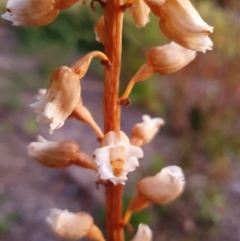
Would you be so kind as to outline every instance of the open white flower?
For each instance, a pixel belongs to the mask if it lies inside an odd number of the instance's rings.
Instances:
[[[151,241],[152,239],[152,232],[148,225],[147,225],[140,223],[138,227],[138,229],[136,234],[132,240],[130,241]]]
[[[35,26],[43,26],[48,24],[55,20],[58,15],[59,10],[68,8],[72,5],[78,2],[80,0],[8,0],[6,8],[6,13],[2,15],[2,18],[12,22],[14,26],[24,25]]]
[[[105,136],[101,143],[101,147],[95,150],[93,154],[94,160],[98,167],[98,174],[100,178],[105,180],[109,180],[115,184],[115,185],[119,183],[124,185],[127,178],[128,172],[134,171],[139,164],[138,159],[143,158],[143,152],[141,148],[131,145],[129,140],[125,133],[121,132],[123,131],[118,132],[109,131]]]
[[[70,68],[66,66],[63,66],[58,68],[54,71],[52,76],[50,85],[45,95],[37,102],[30,105],[37,112],[38,116],[37,120],[46,123],[50,123],[50,133],[52,133],[54,129],[59,129],[64,123],[67,118],[72,112],[76,106],[79,100],[80,92],[79,76]]]
[[[134,145],[141,146],[151,141],[157,133],[161,127],[165,123],[163,119],[161,118],[152,118],[148,115],[143,115],[142,118],[143,122],[141,123],[137,123],[132,129],[131,139],[131,143]]]

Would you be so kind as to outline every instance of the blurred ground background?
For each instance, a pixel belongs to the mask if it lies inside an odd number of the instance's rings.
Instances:
[[[135,228],[139,222],[148,223],[154,231],[154,241],[204,240],[209,241],[240,241],[240,167],[239,163],[240,139],[240,71],[240,2],[236,0],[200,0],[193,3],[206,21],[215,28],[211,37],[214,43],[214,50],[204,55],[200,53],[192,63],[182,70],[169,76],[158,76],[138,84],[131,95],[132,106],[123,109],[122,129],[129,134],[134,123],[139,122],[143,113],[148,113],[153,116],[160,116],[166,120],[166,124],[154,141],[144,148],[145,154],[144,162],[137,172],[129,175],[129,181],[125,189],[125,206],[134,195],[136,182],[142,177],[155,174],[163,166],[177,164],[184,168],[187,181],[186,192],[177,200],[163,207],[151,206],[146,210],[133,216],[132,223]],[[104,225],[103,190],[97,190],[95,183],[96,177],[89,171],[72,168],[65,170],[52,170],[43,167],[27,156],[27,146],[39,133],[47,139],[56,140],[72,139],[78,142],[82,150],[90,154],[98,145],[93,132],[89,127],[74,120],[67,121],[65,125],[51,136],[47,135],[47,127],[35,123],[35,115],[27,105],[34,102],[37,88],[47,88],[52,70],[61,65],[69,65],[89,50],[102,50],[102,46],[95,41],[93,30],[94,24],[101,12],[98,8],[96,13],[91,12],[88,5],[78,6],[62,12],[53,24],[40,28],[11,27],[9,22],[0,20],[0,164],[0,241],[27,241],[58,240],[48,230],[44,221],[50,207],[56,207],[73,211],[83,210],[93,214],[98,225]],[[151,22],[143,29],[137,29],[127,12],[124,24],[122,80],[121,87],[123,91],[128,81],[144,61],[146,50],[151,47],[169,42],[159,31],[157,19],[151,15]],[[101,125],[102,68],[98,61],[94,60],[87,75],[82,81],[82,93],[84,102]],[[3,14],[6,1],[1,1],[0,7]]]

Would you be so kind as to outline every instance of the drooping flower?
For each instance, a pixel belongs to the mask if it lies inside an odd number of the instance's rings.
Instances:
[[[132,144],[137,146],[141,146],[145,144],[150,142],[158,132],[162,125],[164,125],[164,120],[161,118],[152,118],[148,115],[143,115],[142,118],[143,122],[135,124],[133,128],[132,129],[131,138],[131,142]]]
[[[160,20],[159,24],[162,31],[167,37],[186,48],[205,53],[207,50],[211,50],[213,45],[211,39],[207,36],[213,32],[213,27],[209,26],[201,17],[197,11],[193,6],[189,0],[166,0],[164,4],[161,9],[160,16],[159,14]]]
[[[45,95],[37,102],[30,105],[37,112],[38,116],[38,121],[45,123],[50,123],[50,133],[52,133],[54,129],[59,129],[64,123],[66,119],[72,112],[76,106],[79,100],[80,92],[79,76],[70,68],[66,66],[63,66],[58,68],[53,72],[50,85]]]
[[[92,216],[87,213],[83,212],[73,213],[69,212],[66,210],[62,210],[55,208],[51,208],[49,214],[46,219],[46,222],[54,233],[60,237],[66,239],[79,239],[84,237],[88,237],[94,240],[99,241],[105,241],[105,240],[101,232],[98,227],[94,224]]]
[[[193,6],[189,0],[144,0],[147,5],[156,16],[160,18],[159,25],[163,33],[170,39],[186,48],[205,53],[207,50],[211,50],[213,45],[211,39],[207,36],[213,32],[213,27],[209,26],[201,17],[197,11]]]
[[[152,239],[152,232],[148,225],[147,225],[140,223],[138,227],[138,229],[136,234],[132,240],[130,241],[151,241]]]
[[[126,99],[127,99],[133,88],[135,83],[143,81],[152,76],[153,74],[158,73],[162,75],[172,74],[173,73],[180,70],[188,64],[194,59],[196,55],[196,51],[191,50],[183,47],[173,42],[170,43],[163,46],[154,47],[149,50],[147,54],[147,59],[145,64],[143,64],[130,81],[124,93],[120,98],[120,103]]]
[[[55,20],[58,15],[59,10],[68,8],[80,0],[8,0],[6,8],[6,13],[2,15],[2,18],[12,22],[14,26],[24,25],[35,26],[43,26],[48,24]]]
[[[101,143],[101,147],[95,150],[93,154],[95,161],[98,167],[98,174],[100,179],[109,180],[116,185],[116,184],[120,183],[121,184],[125,184],[127,177],[128,172],[134,171],[139,164],[138,159],[143,158],[143,152],[141,148],[131,145],[129,140],[125,133],[121,131],[117,132],[109,131],[104,137]]]
[[[132,16],[137,27],[141,28],[145,26],[149,21],[149,16],[150,10],[149,8],[143,0],[134,0],[133,3],[133,4],[130,8],[130,12]]]
[[[191,50],[183,47],[173,42],[170,43],[163,46],[154,47],[149,50],[147,54],[147,62],[153,69],[155,73],[158,73],[162,75],[171,74],[178,71],[190,63],[196,56],[196,51]]]
[[[106,55],[98,51],[94,51],[89,53],[84,56],[70,67],[64,66],[59,67],[53,72],[50,84],[48,89],[45,95],[41,96],[39,101],[30,105],[38,114],[38,120],[44,123],[50,124],[50,133],[52,133],[54,129],[59,129],[64,123],[68,116],[73,112],[79,101],[81,88],[80,85],[79,80],[84,77],[88,69],[90,64],[93,57],[98,57],[107,63],[109,63]]]

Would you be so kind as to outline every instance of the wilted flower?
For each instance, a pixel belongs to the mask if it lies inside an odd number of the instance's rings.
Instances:
[[[132,127],[131,142],[132,144],[137,146],[141,146],[151,141],[157,133],[161,127],[163,124],[164,126],[164,120],[161,118],[152,118],[148,115],[143,115],[142,118],[143,121],[144,122],[135,124],[133,128]]]
[[[133,4],[130,9],[130,12],[132,16],[137,27],[141,28],[145,26],[149,21],[149,14],[150,10],[149,8],[143,0],[134,0],[133,3]]]
[[[189,0],[166,0],[162,7],[161,5],[161,10],[158,14],[158,17],[160,17],[160,21],[159,24],[162,31],[167,37],[186,48],[205,53],[207,50],[211,50],[213,45],[211,39],[207,36],[213,32],[213,27],[209,26],[206,22],[205,23],[197,11],[193,6]]]
[[[48,24],[55,20],[59,12],[59,10],[68,8],[75,3],[79,2],[79,0],[8,0],[6,8],[6,13],[2,15],[2,18],[12,22],[14,26],[22,25],[37,26],[43,26]]]
[[[105,180],[109,180],[115,184],[115,185],[119,183],[124,185],[127,178],[128,172],[134,171],[139,164],[138,159],[143,158],[143,153],[141,148],[131,145],[129,140],[125,133],[121,132],[123,131],[118,132],[109,131],[105,136],[101,143],[101,147],[95,150],[93,154],[95,161],[98,166],[98,173],[100,178]]]
[[[91,158],[87,154],[80,152],[79,147],[77,143],[73,141],[65,141],[59,142],[49,141],[45,140],[42,136],[38,136],[37,142],[33,142],[28,145],[28,151],[29,155],[35,159],[40,163],[45,166],[53,168],[63,168],[73,164],[86,168],[96,170],[96,167]]]
[[[45,140],[42,136],[38,136],[37,141],[38,142],[34,142],[30,143],[28,147],[29,155],[35,159],[40,163],[46,166],[51,167],[55,167],[60,168],[68,166],[78,159],[79,153],[79,148],[78,144],[73,141],[54,142]]]
[[[151,241],[152,239],[152,233],[151,229],[147,225],[140,223],[138,227],[137,233],[136,234],[132,240],[130,241]]]
[[[98,227],[94,224],[92,216],[87,213],[84,212],[72,213],[65,210],[64,211],[56,208],[51,208],[48,217],[47,216],[46,221],[49,226],[53,232],[57,235],[62,238],[69,239],[79,239],[85,237],[91,237],[93,240],[98,241],[105,241],[105,240],[101,232]]]
[[[79,82],[79,76],[74,73],[72,69],[66,66],[63,66],[58,68],[53,72],[50,85],[45,95],[37,102],[30,105],[37,112],[38,116],[38,120],[44,123],[50,123],[50,133],[52,133],[54,129],[59,129],[64,123],[66,119],[72,112],[76,106],[78,102],[80,94],[80,90],[81,90]]]
[[[138,184],[138,190],[139,194],[140,194],[150,201],[154,203],[161,204],[163,204],[170,201],[174,199],[181,194],[183,190],[185,185],[185,181],[183,173],[180,167],[176,166],[169,166],[164,168],[158,173],[154,176],[150,177],[147,177],[141,180]]]

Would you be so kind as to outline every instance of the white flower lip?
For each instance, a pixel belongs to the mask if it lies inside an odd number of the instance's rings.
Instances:
[[[121,184],[125,184],[126,179],[127,181],[127,176],[128,172],[134,171],[139,165],[138,159],[142,158],[143,157],[143,153],[142,149],[136,146],[131,145],[129,142],[125,142],[118,140],[120,141],[113,142],[106,146],[104,146],[95,150],[93,154],[95,163],[97,164],[98,168],[98,174],[101,179],[105,180],[109,180],[115,184],[116,185],[120,183]],[[119,146],[123,151],[123,155],[125,156],[125,160],[123,160],[123,164],[121,172],[119,175],[114,175],[113,166],[112,168],[110,157],[110,152],[113,151],[114,153],[114,148],[118,148]]]

